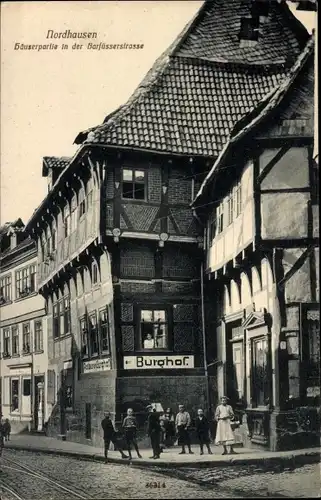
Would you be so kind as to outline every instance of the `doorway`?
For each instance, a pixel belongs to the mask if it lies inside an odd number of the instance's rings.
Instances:
[[[38,386],[39,382],[40,383],[44,384],[44,377],[45,376],[41,375],[39,376],[35,376],[34,379],[34,419],[35,429],[39,428],[38,427],[38,414],[40,399],[40,392]],[[44,414],[45,407],[44,396],[44,389],[42,392],[42,398],[43,418],[44,421]],[[42,424],[44,424],[43,420]]]

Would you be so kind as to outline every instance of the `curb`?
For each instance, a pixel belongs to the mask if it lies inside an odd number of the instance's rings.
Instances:
[[[152,462],[148,461],[134,459],[131,461],[120,458],[108,457],[108,463],[127,464],[149,467],[166,468],[173,466],[175,468],[211,468],[230,465],[236,466],[253,465],[261,465],[263,469],[279,466],[293,468],[303,465],[316,463],[320,462],[321,456],[321,451],[310,451],[303,454],[291,454],[284,456],[264,457],[230,458],[213,461],[191,462],[165,462],[156,461]],[[104,455],[99,455],[88,453],[84,453],[40,447],[15,444],[6,445],[4,449],[12,449],[40,453],[70,457],[76,458],[82,460],[98,461],[105,462]]]

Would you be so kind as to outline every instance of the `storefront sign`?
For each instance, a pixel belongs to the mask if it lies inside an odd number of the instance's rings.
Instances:
[[[110,358],[103,358],[105,359],[101,359],[91,360],[83,363],[83,373],[93,373],[103,371],[107,371],[111,369],[110,362]]]
[[[73,360],[67,360],[69,361],[65,361],[63,366],[64,370],[72,369],[73,364],[72,361]]]
[[[185,369],[190,368],[194,368],[194,356],[174,356],[170,355],[166,356],[153,356],[124,356],[124,369],[176,369],[181,368]]]
[[[31,376],[31,367],[29,366],[27,367],[20,367],[10,368],[10,376],[28,375]]]

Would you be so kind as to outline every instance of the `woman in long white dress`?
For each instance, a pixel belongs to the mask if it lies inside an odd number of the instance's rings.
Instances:
[[[231,406],[227,404],[227,397],[223,396],[221,399],[221,403],[216,409],[215,415],[215,419],[217,422],[217,426],[215,442],[216,445],[223,444],[223,455],[228,454],[227,448],[228,444],[230,448],[230,454],[235,454],[233,447],[235,440],[234,433],[231,426],[231,422],[234,418],[234,414],[233,410]]]

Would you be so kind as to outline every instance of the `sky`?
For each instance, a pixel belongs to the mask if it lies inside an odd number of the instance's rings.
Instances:
[[[47,179],[42,177],[42,157],[47,156],[73,156],[78,148],[72,143],[79,132],[102,122],[105,116],[127,100],[160,54],[168,47],[201,6],[202,2],[196,0],[176,1],[172,0],[142,1],[89,1],[82,2],[75,1],[37,2],[1,2],[1,131],[0,224],[21,217],[25,224],[47,193]],[[92,43],[119,44],[144,44],[144,48],[139,50],[89,50],[85,47],[89,41],[78,40],[77,44],[83,44],[82,49],[72,49],[74,40],[47,39],[47,31],[62,32],[68,30],[73,31],[97,32],[97,38]],[[16,44],[35,45],[47,45],[51,43],[59,45],[57,50],[15,50]],[[310,32],[314,26],[315,13],[296,13]],[[68,50],[62,50],[60,43],[68,43]]]

